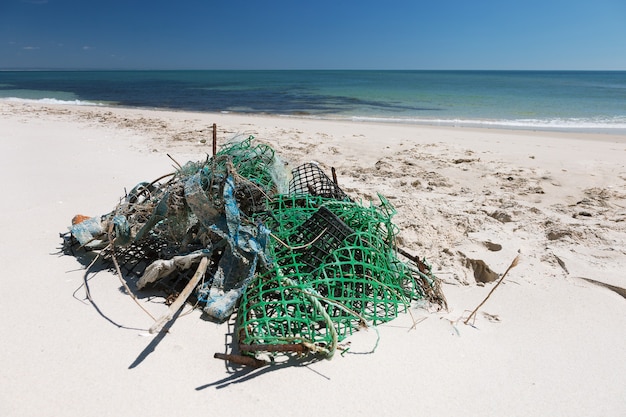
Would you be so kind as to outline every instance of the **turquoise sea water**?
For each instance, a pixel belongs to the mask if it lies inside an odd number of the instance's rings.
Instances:
[[[399,123],[412,123],[547,130],[578,130],[613,133],[626,133],[626,71],[347,71],[221,71],[0,71],[0,98],[11,100],[21,99],[90,105],[103,104],[135,107],[176,109],[206,112],[231,112],[271,114],[304,117]]]

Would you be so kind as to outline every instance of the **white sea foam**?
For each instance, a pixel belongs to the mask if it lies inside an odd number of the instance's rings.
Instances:
[[[21,103],[38,103],[54,105],[68,105],[91,106],[98,106],[103,105],[103,103],[99,103],[81,100],[63,100],[52,98],[30,99],[14,97],[3,97],[5,98],[0,98],[0,100],[5,101]]]
[[[543,119],[512,119],[508,120],[504,119],[497,120],[475,119],[438,119],[416,118],[394,118],[355,116],[351,118],[353,121],[372,122],[433,125],[442,126],[475,127],[504,128],[511,129],[536,130],[565,130],[569,131],[576,130],[602,131],[615,132],[626,132],[626,116],[622,117],[604,118],[565,118]]]

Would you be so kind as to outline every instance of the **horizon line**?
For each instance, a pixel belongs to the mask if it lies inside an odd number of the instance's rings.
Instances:
[[[91,68],[69,67],[65,68],[57,67],[16,67],[14,68],[0,68],[0,72],[37,71],[443,71],[463,71],[467,72],[474,71],[525,72],[624,72],[626,69],[491,69],[487,68],[479,69],[466,69],[424,68],[403,69],[363,68],[121,68]]]

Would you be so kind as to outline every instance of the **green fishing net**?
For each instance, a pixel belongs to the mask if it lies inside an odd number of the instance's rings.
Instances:
[[[417,272],[398,260],[394,246],[396,229],[390,220],[395,211],[382,196],[380,206],[364,206],[347,199],[340,200],[310,195],[274,196],[266,211],[256,218],[262,220],[271,231],[274,242],[270,247],[270,257],[273,261],[272,268],[259,273],[243,295],[239,309],[237,324],[239,340],[242,345],[304,344],[310,349],[331,357],[339,342],[362,326],[379,324],[391,320],[409,307],[410,301],[422,298],[424,294]]]

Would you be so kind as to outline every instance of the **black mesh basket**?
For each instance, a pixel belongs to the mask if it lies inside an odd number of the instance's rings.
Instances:
[[[306,194],[328,198],[332,198],[341,200],[348,199],[347,195],[340,189],[338,185],[323,172],[319,166],[313,163],[307,163],[294,168],[292,171],[293,178],[290,183],[288,192],[292,195],[299,195]]]
[[[300,261],[304,263],[309,267],[311,271],[318,267],[330,253],[342,246],[346,238],[354,233],[354,230],[347,225],[338,217],[325,207],[322,207],[312,215],[299,227],[298,232],[292,238],[291,243],[296,246],[295,252],[298,252]]]

